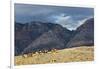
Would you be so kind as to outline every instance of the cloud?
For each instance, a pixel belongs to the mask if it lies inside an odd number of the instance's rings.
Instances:
[[[94,9],[92,8],[75,7],[57,6],[41,5],[24,4],[20,4],[16,3],[14,7],[15,13],[15,20],[18,22],[25,23],[33,21],[38,21],[50,23],[50,22],[53,23],[57,23],[63,26],[64,27],[68,28],[66,29],[74,30],[84,22],[84,19],[88,17],[89,16],[93,16],[94,14]]]
[[[78,27],[84,23],[87,19],[91,18],[91,16],[88,17],[80,20],[76,20],[75,21],[74,16],[70,16],[62,13],[62,14],[54,16],[51,17],[55,18],[55,23],[59,24],[66,28],[70,30],[76,30],[77,28]]]
[[[76,21],[78,22],[78,26],[77,24],[78,27],[84,23],[86,23],[84,22],[91,18],[93,18],[93,16],[88,16],[88,17],[81,20]]]
[[[56,15],[58,16],[53,16],[55,19],[55,23],[59,24],[66,28],[70,30],[75,30],[77,25],[76,23],[78,22],[76,21],[71,17],[73,16],[68,16],[68,15],[61,13],[63,14],[58,15],[60,16]]]

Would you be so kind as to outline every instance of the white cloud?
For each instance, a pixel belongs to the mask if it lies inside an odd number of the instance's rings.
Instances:
[[[93,18],[93,16],[88,16],[87,18],[77,21],[78,23],[77,27],[78,27],[84,23],[86,21],[91,18]]]
[[[54,18],[56,23],[61,25],[66,28],[70,30],[76,30],[77,28],[78,27],[83,24],[86,20],[90,18],[90,17],[80,20],[75,20],[72,16],[68,16],[62,13],[62,14],[54,16],[52,17]]]
[[[71,16],[67,16],[64,14],[60,14],[59,16],[55,16],[56,19],[55,22],[63,26],[64,27],[65,27],[70,30],[75,30],[76,28],[76,23],[77,23]]]

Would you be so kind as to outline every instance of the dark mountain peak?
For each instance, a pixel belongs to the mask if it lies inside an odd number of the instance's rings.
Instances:
[[[19,30],[17,31],[21,30],[24,25],[24,24],[16,22],[15,23],[15,31],[16,31]]]
[[[89,19],[83,24],[74,31],[71,31],[65,28],[58,24],[52,23],[35,22],[32,22],[23,24],[19,23],[15,23],[15,30],[16,28],[15,35],[15,55],[20,55],[20,54],[33,52],[41,50],[51,50],[53,48],[62,49],[70,47],[74,47],[84,45],[93,45],[94,43],[94,19],[92,18],[90,19]]]
[[[78,28],[76,31],[75,35],[73,36],[69,42],[68,41],[67,47],[72,47],[81,46],[85,46],[83,45],[89,46],[94,45],[94,18],[90,18],[92,19],[88,19],[88,20],[83,23],[85,24],[83,24],[79,27]]]
[[[35,51],[42,50],[47,49],[45,50],[50,50],[54,48],[60,49],[65,48],[65,44],[67,43],[70,38],[71,34],[71,31],[68,30],[64,28],[60,25],[56,24],[50,24],[49,26],[52,25],[52,29],[51,26],[48,31],[43,33],[42,35],[37,38],[35,38],[37,39],[33,41],[29,46],[24,49],[22,53],[34,52]],[[48,25],[46,25],[47,26],[48,28]]]
[[[85,24],[82,24],[79,28],[78,26],[77,31],[79,31],[83,30],[84,27],[84,29],[89,28],[93,28],[94,26],[94,18],[91,18],[87,20],[83,23]]]
[[[16,51],[16,55],[21,54],[21,52],[26,51],[23,49],[27,49],[27,50],[31,48],[31,45],[33,50],[35,46],[36,47],[39,48],[42,43],[44,42],[47,44],[42,45],[45,49],[45,45],[47,45],[51,43],[51,44],[54,44],[52,46],[56,45],[57,44],[59,48],[61,46],[62,48],[61,44],[63,44],[67,43],[71,35],[71,32],[65,28],[64,29],[61,25],[57,24],[51,23],[35,22],[30,22],[32,23],[19,24],[21,23],[15,23],[15,28],[17,28],[20,30],[16,31],[15,32],[15,46],[17,50]],[[60,43],[60,42],[62,43],[58,45],[57,42]],[[51,42],[52,40],[54,42],[52,43]],[[43,41],[44,39],[47,41]],[[40,43],[37,42],[41,41]],[[37,47],[36,42],[38,45]]]

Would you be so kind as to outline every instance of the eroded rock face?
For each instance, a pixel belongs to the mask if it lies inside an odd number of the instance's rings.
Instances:
[[[34,23],[19,24],[21,23],[15,23],[15,50],[16,48],[15,53],[15,55],[18,55],[22,53],[26,53],[34,51],[46,49],[50,50],[52,48],[56,48],[54,47],[61,49],[59,48],[64,48],[65,45],[68,41],[69,40],[72,33],[71,31],[67,30],[67,29],[62,27],[61,25],[50,23],[32,22]]]
[[[94,44],[94,18],[90,18],[92,19],[87,20],[84,24],[77,28],[76,33],[71,39],[66,46],[69,47],[83,46],[93,46]]]
[[[85,45],[90,46],[92,45],[93,47],[94,43],[94,19],[92,18],[88,20],[74,31],[71,31],[65,28],[58,24],[50,23],[35,22],[22,24],[20,23],[15,23],[15,55],[19,55],[24,53],[28,53],[42,50],[50,50],[54,48],[58,49],[62,49],[72,47],[83,46]]]

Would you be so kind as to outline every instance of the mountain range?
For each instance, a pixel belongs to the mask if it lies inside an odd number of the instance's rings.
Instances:
[[[91,18],[86,21],[80,26],[75,30],[73,31],[71,31],[66,28],[65,28],[58,24],[50,23],[46,23],[35,21],[28,23],[23,23],[25,24],[21,23],[15,22],[15,55],[20,55],[26,53],[34,52],[38,51],[49,50],[49,51],[55,48],[56,49],[63,49],[71,47],[84,46],[84,45],[89,46],[93,46],[94,44],[94,18]]]

